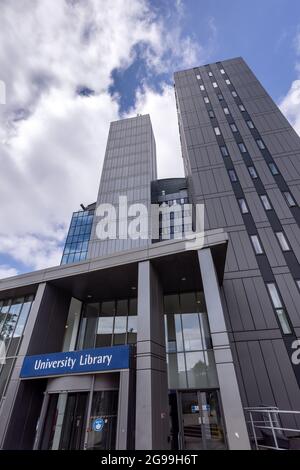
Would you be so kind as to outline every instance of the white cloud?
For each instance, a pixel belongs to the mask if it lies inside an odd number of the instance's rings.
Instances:
[[[300,79],[296,79],[298,80],[293,81],[291,86],[287,94],[280,103],[280,107],[283,113],[291,123],[300,136]]]
[[[281,101],[279,105],[280,109],[290,122],[300,136],[300,59],[300,30],[298,27],[298,32],[294,39],[294,48],[296,52],[297,57],[295,65],[295,69],[298,75],[297,79],[293,81],[285,97]]]
[[[137,94],[137,99],[135,108],[135,112],[143,114],[150,113],[151,120],[156,141],[157,150],[161,158],[158,158],[158,177],[160,178],[184,176],[182,159],[181,156],[180,144],[174,90],[172,86],[164,85],[162,90],[162,94],[158,94],[147,88]]]
[[[25,264],[29,270],[58,264],[61,256],[61,245],[72,211],[78,209],[79,204],[93,202],[96,197],[110,120],[119,119],[118,102],[109,95],[108,89],[112,82],[111,73],[115,68],[126,68],[134,59],[134,46],[143,43],[143,53],[150,75],[195,65],[206,58],[203,48],[182,32],[180,22],[184,13],[181,1],[177,2],[177,18],[171,24],[156,16],[150,10],[146,0],[30,0],[4,1],[0,10],[0,79],[5,81],[7,89],[7,106],[0,105],[0,163],[1,173],[0,196],[0,251]],[[182,171],[173,87],[164,85],[160,94],[146,87],[138,91],[135,112],[150,113],[156,135],[160,177],[180,175]],[[75,92],[80,85],[89,88],[95,93],[86,99]],[[6,265],[1,272],[8,272]]]
[[[6,265],[0,265],[0,279],[14,276],[18,274],[17,270],[14,268],[10,267]]]

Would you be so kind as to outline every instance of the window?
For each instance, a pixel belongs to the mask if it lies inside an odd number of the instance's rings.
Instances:
[[[225,81],[227,85],[230,85],[231,83],[229,79],[226,79]]]
[[[197,80],[201,80],[201,76],[199,74],[197,75],[196,76]]]
[[[214,131],[217,136],[221,135],[221,133],[219,127],[214,127]]]
[[[273,305],[275,309],[280,308],[282,308],[282,303],[280,299],[276,285],[273,283],[268,283],[267,285],[272,301]]]
[[[281,247],[282,251],[289,251],[290,249],[290,247],[284,233],[282,232],[276,232],[276,236],[278,240]]]
[[[272,174],[274,175],[278,175],[279,173],[279,171],[277,167],[274,163],[269,163],[269,167],[271,171]]]
[[[250,175],[252,179],[256,179],[258,176],[255,168],[253,167],[255,166],[249,166],[248,169]]]
[[[232,131],[233,132],[238,132],[238,130],[235,124],[233,123],[229,125],[231,126],[230,127]]]
[[[254,129],[254,125],[252,121],[251,120],[247,120],[246,122],[248,126],[250,129]]]
[[[245,107],[241,104],[240,103],[239,108],[241,112],[245,112]]]
[[[229,155],[228,151],[226,146],[221,146],[220,149],[223,157],[225,157]]]
[[[217,82],[213,82],[212,84],[214,88],[217,88],[218,86]]]
[[[247,151],[246,147],[245,147],[244,143],[239,143],[238,145],[240,150],[242,153],[246,153]]]
[[[209,117],[211,118],[215,118],[215,115],[213,110],[209,110]]]
[[[273,283],[268,283],[267,286],[270,296],[280,324],[283,332],[285,334],[291,334],[291,330],[284,310],[282,304],[276,285]]]
[[[230,113],[229,109],[227,108],[229,107],[224,107],[223,110],[225,114],[225,115],[229,115]]]
[[[263,205],[266,211],[267,210],[271,210],[272,208],[268,198],[267,195],[261,195],[260,197]]]
[[[288,207],[292,207],[296,206],[296,203],[293,197],[290,192],[283,192],[283,194],[286,200],[288,205],[290,206]]]
[[[263,249],[260,241],[257,235],[253,235],[249,238],[251,238],[251,240],[254,250],[257,255],[262,254],[263,254]]]
[[[225,74],[225,70],[224,69],[220,69],[220,72],[221,74]]]
[[[220,102],[221,101],[224,99],[222,94],[218,94],[217,96]]]
[[[232,93],[232,95],[235,99],[237,96],[237,95],[236,91],[233,90]]]
[[[245,199],[241,198],[243,199],[238,199],[238,201],[242,214],[245,214],[249,212]]]
[[[238,180],[237,176],[234,170],[233,169],[229,169],[228,172],[231,182],[237,182]]]
[[[209,103],[209,99],[206,95],[204,98],[204,101],[205,103]]]
[[[262,140],[261,139],[257,139],[256,141],[258,146],[261,150],[266,148],[265,147],[265,146]]]
[[[200,88],[200,90],[203,91],[205,90],[204,84],[203,86],[201,83]]]
[[[209,71],[208,74],[209,77],[212,77],[213,75],[211,71]]]

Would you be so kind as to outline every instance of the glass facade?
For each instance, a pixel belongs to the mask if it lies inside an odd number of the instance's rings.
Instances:
[[[24,329],[34,298],[33,294],[28,296],[4,300],[0,301],[0,381],[0,402],[2,401],[6,388],[19,348],[21,342]]]
[[[61,265],[76,262],[82,261],[86,259],[88,251],[88,246],[91,235],[94,213],[95,207],[88,209],[76,212],[74,212],[72,218],[68,234],[66,240],[62,258]]]
[[[87,303],[83,305],[77,343],[77,349],[81,349],[99,347],[127,344],[132,344],[136,343],[137,329],[137,298],[124,299],[93,303]]]
[[[204,388],[218,388],[217,376],[206,309],[203,293],[197,292],[192,292],[165,296],[164,300],[165,322],[167,356],[169,389]]]

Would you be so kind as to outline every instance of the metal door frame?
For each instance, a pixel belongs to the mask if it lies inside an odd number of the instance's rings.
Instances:
[[[228,445],[227,440],[225,423],[221,398],[220,389],[213,388],[211,389],[182,389],[176,390],[177,405],[178,419],[178,425],[179,429],[178,434],[178,446],[179,450],[185,450],[184,445],[184,428],[183,424],[182,403],[182,395],[185,393],[195,393],[197,398],[199,409],[199,417],[201,417],[201,427],[202,435],[201,439],[203,444],[204,449],[207,449],[207,446],[205,429],[203,429],[204,424],[203,421],[203,414],[202,405],[200,399],[200,394],[208,392],[216,392],[217,396],[220,414],[220,423],[223,430],[224,438],[224,444],[228,450]]]

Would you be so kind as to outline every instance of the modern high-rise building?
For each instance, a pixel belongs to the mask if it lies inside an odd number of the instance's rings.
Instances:
[[[300,411],[300,328],[299,209],[300,139],[243,60],[238,58],[175,73],[175,90],[185,178],[157,179],[155,142],[149,115],[113,122],[110,128],[97,201],[73,214],[60,266],[0,281],[0,345],[7,354],[0,361],[0,448],[7,449],[246,449],[256,445],[288,447],[297,446],[297,438],[271,426],[300,429],[296,411]],[[197,244],[184,238],[198,227],[195,218],[197,204],[205,205],[204,231],[197,235]],[[99,237],[99,224],[105,219],[117,236],[107,239]],[[143,236],[127,237],[126,229],[133,223]],[[153,213],[158,215],[155,236],[153,230]],[[252,423],[251,419],[264,423],[265,429]],[[139,212],[139,224],[135,224],[135,212]]]

